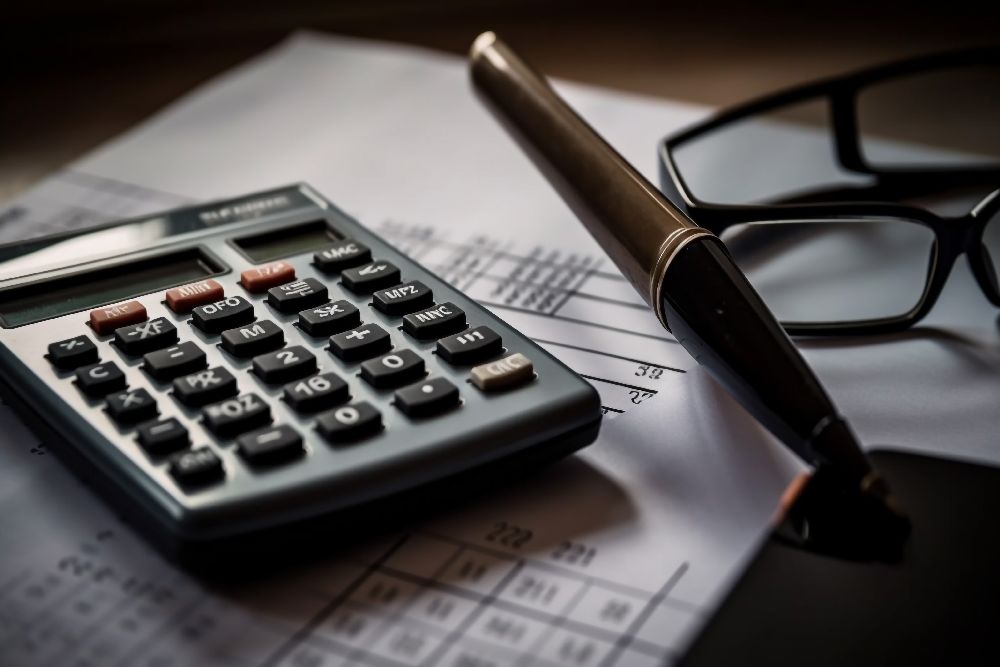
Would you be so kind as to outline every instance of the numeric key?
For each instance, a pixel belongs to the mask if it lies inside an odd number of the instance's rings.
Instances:
[[[271,421],[270,406],[255,394],[249,393],[206,406],[202,411],[205,425],[212,433],[221,438],[232,437],[253,429],[268,425]]]
[[[267,300],[270,305],[280,312],[285,313],[295,313],[301,310],[324,303],[328,300],[328,291],[327,287],[314,278],[304,278],[272,288],[268,291]]]
[[[285,341],[284,332],[280,327],[270,320],[261,320],[248,325],[223,331],[221,337],[221,344],[224,350],[237,357],[250,357],[274,350],[283,346]]]
[[[51,363],[60,369],[71,370],[84,365],[97,363],[99,359],[98,349],[91,339],[85,335],[82,335],[49,344],[47,357]]]
[[[188,341],[172,347],[148,353],[143,357],[143,368],[155,379],[161,381],[169,381],[177,377],[191,373],[206,367],[207,363],[205,352],[198,347],[195,343]]]
[[[317,417],[317,430],[329,441],[334,444],[352,442],[375,435],[381,431],[383,427],[381,413],[369,403],[363,401],[324,412]]]
[[[174,343],[178,340],[177,329],[170,321],[162,317],[116,329],[114,341],[116,346],[127,354],[136,355],[165,347]]]
[[[232,296],[212,303],[197,307],[192,310],[192,323],[199,329],[207,334],[216,334],[222,331],[252,322],[255,318],[252,304],[242,297]]]
[[[316,357],[303,346],[293,346],[253,358],[253,373],[263,381],[271,384],[288,382],[316,372],[317,368]]]
[[[355,361],[367,359],[387,351],[392,347],[390,336],[384,329],[374,324],[367,324],[349,331],[331,336],[329,349],[339,358],[345,361]]]
[[[426,373],[424,360],[411,350],[405,349],[365,362],[361,365],[361,373],[363,378],[374,387],[379,388],[397,387],[415,381]]]
[[[349,387],[343,379],[332,373],[324,373],[301,380],[287,384],[283,389],[283,396],[286,402],[296,411],[306,413],[319,411],[348,401],[350,397]]]
[[[376,261],[360,267],[347,269],[342,272],[341,277],[344,285],[353,292],[364,295],[369,294],[378,289],[391,286],[400,282],[400,270],[390,262],[384,261]]]

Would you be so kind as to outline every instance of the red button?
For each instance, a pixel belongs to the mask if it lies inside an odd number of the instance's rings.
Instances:
[[[294,280],[296,276],[294,267],[283,261],[278,261],[243,271],[241,275],[240,283],[246,290],[252,293],[258,293],[263,292],[272,287]]]
[[[165,299],[169,308],[176,313],[187,313],[197,306],[220,299],[224,296],[224,291],[222,286],[212,279],[208,279],[168,290],[165,294]]]
[[[93,310],[89,313],[90,325],[95,332],[102,335],[111,332],[119,327],[144,321],[148,318],[145,307],[137,300]]]

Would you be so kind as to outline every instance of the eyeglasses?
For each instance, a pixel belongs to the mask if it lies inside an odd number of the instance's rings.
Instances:
[[[733,108],[664,140],[660,146],[661,187],[666,195],[700,225],[720,235],[737,263],[791,335],[879,334],[906,329],[924,317],[936,302],[957,259],[964,253],[976,282],[992,305],[1000,307],[1000,102],[1000,49],[988,48],[918,58],[798,87]]]

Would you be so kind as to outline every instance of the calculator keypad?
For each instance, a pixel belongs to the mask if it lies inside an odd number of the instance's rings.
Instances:
[[[137,429],[137,440],[142,448],[152,456],[162,456],[186,449],[190,444],[190,438],[187,430],[176,418],[172,417],[140,425]]]
[[[290,383],[283,388],[283,398],[293,409],[300,413],[313,413],[346,402],[350,397],[349,386],[343,379],[332,373],[323,373]]]
[[[327,287],[314,278],[305,278],[274,287],[268,291],[267,300],[272,307],[283,313],[292,313],[324,303],[328,300],[328,291]]]
[[[138,388],[108,395],[107,400],[107,410],[114,419],[121,424],[132,424],[154,418],[158,414],[157,403],[145,388]]]
[[[172,457],[169,466],[169,471],[173,478],[183,487],[189,488],[203,486],[221,480],[224,476],[224,470],[221,459],[209,447],[201,447],[179,453]]]
[[[314,254],[314,264],[323,272],[333,274],[341,272],[342,270],[371,262],[372,257],[370,249],[362,243],[349,239],[344,239],[334,245]]]
[[[411,350],[404,349],[365,362],[361,364],[361,376],[372,386],[378,388],[394,388],[413,382],[426,374],[424,359]]]
[[[175,313],[182,314],[190,312],[194,307],[221,299],[224,295],[224,289],[216,280],[208,279],[168,290],[165,294],[165,300],[168,307]]]
[[[253,358],[253,371],[257,377],[266,383],[273,384],[281,384],[310,375],[318,370],[316,357],[303,346],[292,346]]]
[[[317,417],[317,431],[331,443],[336,444],[356,442],[365,438],[373,436],[383,429],[382,417],[380,412],[368,402],[361,401],[324,412]]]
[[[207,406],[203,409],[204,423],[209,430],[220,438],[228,438],[271,423],[271,414],[269,405],[256,394],[248,393],[213,404]]]
[[[294,267],[286,261],[278,261],[245,270],[241,273],[240,283],[244,289],[251,293],[263,293],[275,286],[294,280],[296,276]]]
[[[444,378],[434,378],[410,386],[395,392],[395,405],[408,416],[416,418],[428,416],[439,413],[459,405],[459,392],[456,386]]]
[[[460,365],[474,363],[500,354],[503,350],[502,339],[499,335],[487,326],[478,326],[457,334],[438,340],[436,349],[436,353],[451,364]]]
[[[424,283],[414,280],[386,289],[376,291],[373,296],[373,304],[376,309],[388,315],[394,316],[407,314],[426,307],[433,303],[433,293]]]
[[[387,261],[375,261],[363,266],[344,270],[341,274],[343,284],[354,293],[364,295],[370,294],[376,290],[398,284],[401,278],[400,270],[393,264]]]
[[[330,337],[330,351],[343,361],[357,361],[368,359],[391,349],[392,345],[389,333],[376,324],[367,324],[345,332]]]
[[[88,336],[82,335],[49,344],[47,356],[51,363],[58,368],[65,370],[71,370],[86,365],[97,363],[99,359],[99,353],[96,346]]]
[[[237,450],[243,459],[252,466],[260,467],[278,464],[300,457],[304,454],[302,437],[293,429],[286,425],[278,425],[249,433],[239,437],[237,441]]]
[[[114,391],[124,390],[127,385],[126,377],[119,367],[113,362],[104,362],[79,368],[75,373],[77,384],[83,393],[92,397],[102,397]]]
[[[97,334],[101,335],[110,333],[119,327],[143,321],[147,318],[146,308],[138,301],[132,301],[109,306],[91,311],[89,315],[89,323],[91,327]]]
[[[346,300],[340,300],[300,312],[298,316],[298,323],[301,329],[312,336],[321,337],[328,336],[354,328],[361,324],[361,318],[359,309]]]
[[[224,367],[213,367],[174,379],[172,384],[174,396],[182,403],[190,407],[200,407],[236,395],[238,391],[237,379]]]
[[[405,315],[403,319],[403,328],[406,333],[418,339],[435,339],[461,330],[466,327],[466,316],[463,310],[450,301],[424,310]]]

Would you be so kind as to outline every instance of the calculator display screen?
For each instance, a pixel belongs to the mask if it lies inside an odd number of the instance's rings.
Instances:
[[[0,319],[6,327],[14,327],[97,307],[152,292],[199,280],[224,272],[227,268],[200,248],[190,248],[161,255],[125,262],[120,262],[14,287],[0,291]]]
[[[340,238],[324,221],[318,220],[261,234],[233,238],[232,243],[244,253],[252,262],[261,263],[319,249]]]

